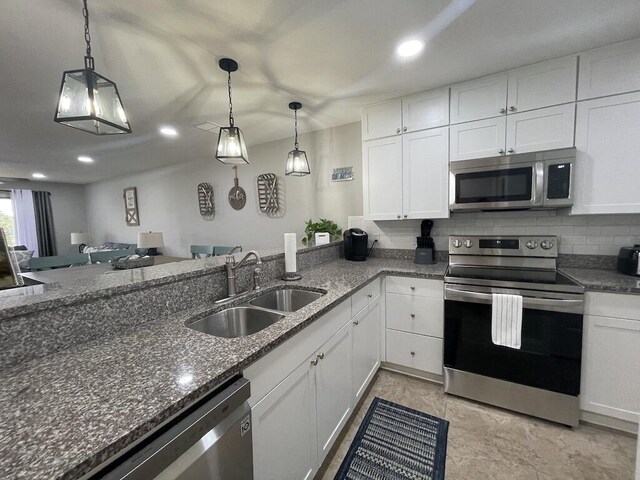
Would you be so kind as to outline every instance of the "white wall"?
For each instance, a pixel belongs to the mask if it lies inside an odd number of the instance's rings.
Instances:
[[[188,256],[190,244],[242,245],[244,249],[281,246],[284,232],[297,232],[301,238],[304,228],[304,221],[311,217],[327,216],[346,228],[348,215],[361,214],[361,155],[360,123],[355,123],[299,136],[300,149],[306,150],[310,161],[312,174],[305,177],[284,177],[284,171],[287,154],[293,147],[293,137],[252,147],[248,150],[250,165],[238,167],[239,184],[247,192],[247,204],[241,211],[232,210],[226,197],[233,184],[233,169],[210,157],[201,161],[167,167],[131,176],[85,185],[89,229],[96,243],[111,241],[135,243],[138,231],[163,231],[165,247],[162,252],[169,255]],[[274,173],[278,175],[281,200],[285,207],[282,213],[276,217],[268,217],[258,209],[256,178],[261,173]],[[216,212],[214,220],[204,220],[199,214],[197,198],[197,184],[207,182],[213,186]],[[124,215],[123,188],[137,187],[140,227],[126,226]],[[355,166],[357,180],[329,185],[332,166]],[[217,136],[211,135],[212,151]],[[316,188],[320,188],[322,193],[316,194]]]
[[[25,189],[50,192],[51,196],[56,244],[58,254],[64,254],[77,252],[77,246],[70,246],[70,232],[88,231],[87,218],[83,185],[33,181],[35,182],[13,182],[0,185],[0,189],[6,190],[15,189]]]

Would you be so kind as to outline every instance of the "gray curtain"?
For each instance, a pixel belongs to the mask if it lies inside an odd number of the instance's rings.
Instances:
[[[57,251],[56,247],[52,207],[50,198],[51,196],[50,192],[40,191],[33,191],[34,212],[35,216],[38,245],[40,257],[57,255]]]

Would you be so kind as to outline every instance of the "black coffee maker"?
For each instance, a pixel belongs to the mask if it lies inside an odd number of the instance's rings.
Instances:
[[[365,261],[367,257],[368,245],[368,234],[363,230],[356,228],[350,228],[352,229],[345,230],[343,234],[344,244],[344,254],[346,260],[357,261]]]

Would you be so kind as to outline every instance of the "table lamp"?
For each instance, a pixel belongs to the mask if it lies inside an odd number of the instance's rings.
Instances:
[[[157,249],[164,246],[163,240],[163,236],[162,232],[142,232],[138,233],[137,246],[142,249],[147,249],[146,255],[154,256],[158,255]]]
[[[78,245],[79,253],[83,253],[83,249],[91,242],[91,234],[84,232],[73,232],[70,234],[71,240],[71,245]]]

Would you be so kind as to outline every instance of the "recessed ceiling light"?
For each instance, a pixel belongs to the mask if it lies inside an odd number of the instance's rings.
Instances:
[[[171,127],[161,127],[159,130],[161,134],[165,135],[166,136],[177,136],[178,133],[176,129]]]
[[[94,161],[91,157],[87,156],[79,156],[78,155],[77,160],[84,163],[91,163]]]
[[[424,42],[417,40],[411,40],[401,43],[397,48],[397,52],[399,56],[406,57],[413,56],[419,53],[424,47]]]
[[[38,179],[42,179],[47,177],[44,174],[37,172],[33,173],[32,172],[32,177]]]

